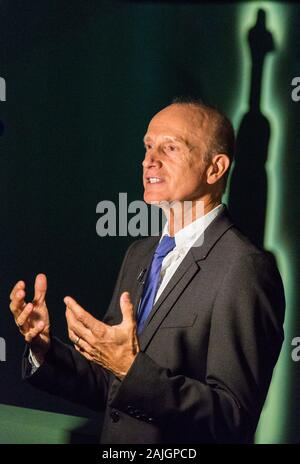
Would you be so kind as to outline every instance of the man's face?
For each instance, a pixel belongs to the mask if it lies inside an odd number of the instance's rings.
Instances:
[[[173,104],[162,110],[151,120],[144,138],[146,151],[143,166],[144,201],[148,203],[159,201],[184,201],[198,199],[206,193],[207,186],[206,181],[206,166],[203,160],[203,156],[207,147],[208,132],[207,123],[207,117],[188,105],[179,105]]]

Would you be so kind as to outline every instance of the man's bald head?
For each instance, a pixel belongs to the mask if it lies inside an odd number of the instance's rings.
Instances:
[[[174,98],[170,106],[176,105],[181,107],[185,107],[190,110],[188,114],[194,114],[193,119],[194,123],[198,123],[199,128],[199,132],[202,136],[202,142],[203,140],[203,134],[205,134],[205,143],[204,160],[206,163],[210,162],[213,156],[217,154],[227,154],[231,164],[234,158],[235,144],[235,138],[233,126],[230,121],[223,113],[212,107],[203,104],[200,100],[185,98]],[[229,169],[224,176],[224,190],[229,172]]]
[[[229,157],[232,162],[234,155],[235,138],[233,126],[227,117],[217,109],[204,104],[199,100],[194,99],[176,98],[172,101],[171,105],[176,105],[185,106],[195,111],[196,115],[198,112],[199,122],[208,137],[208,153],[205,154],[210,158],[210,154],[224,153]]]

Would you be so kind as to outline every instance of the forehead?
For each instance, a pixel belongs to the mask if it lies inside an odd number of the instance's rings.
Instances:
[[[154,116],[150,122],[145,137],[154,138],[160,136],[171,136],[182,139],[187,140],[203,139],[205,132],[205,127],[207,124],[207,117],[205,113],[186,105],[172,105],[166,108],[165,108]]]

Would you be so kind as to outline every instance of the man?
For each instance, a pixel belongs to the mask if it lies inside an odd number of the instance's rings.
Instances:
[[[25,282],[19,281],[11,292],[11,308],[16,322],[28,345],[23,364],[24,377],[34,386],[105,413],[101,443],[218,443],[225,442],[246,443],[252,441],[283,340],[284,294],[281,279],[272,256],[256,247],[234,226],[221,199],[233,154],[234,138],[231,123],[216,110],[195,101],[174,103],[160,111],[151,121],[144,139],[146,152],[143,164],[144,199],[147,203],[156,202],[164,208],[169,220],[161,237],[151,237],[133,242],[125,255],[109,308],[102,322],[94,318],[71,297],[65,298],[68,333],[74,347],[64,344],[51,335],[49,317],[45,299],[47,286],[45,275],[36,276],[34,301],[26,303]],[[174,210],[188,201],[192,211],[187,225]],[[199,202],[204,208],[199,215]]]

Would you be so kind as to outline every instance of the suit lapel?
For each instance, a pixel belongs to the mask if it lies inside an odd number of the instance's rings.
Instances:
[[[136,317],[137,315],[137,311],[140,299],[142,295],[143,289],[143,284],[146,280],[151,264],[152,259],[154,251],[160,238],[161,237],[157,237],[157,239],[154,239],[150,246],[143,256],[139,263],[137,277],[133,285],[132,295],[134,295],[133,299],[134,311]],[[141,278],[138,277],[141,276]]]
[[[163,320],[171,310],[180,295],[195,275],[199,270],[199,267],[192,257],[191,253],[188,253],[178,268],[153,307],[145,324],[144,330],[142,332],[139,337],[140,347],[143,351],[144,350],[159,327]],[[165,302],[166,300],[166,304],[162,304]]]
[[[226,206],[221,212],[207,228],[199,240],[199,246],[192,247],[187,254],[177,269],[153,307],[146,321],[144,329],[139,337],[140,346],[141,350],[145,350],[155,333],[158,329],[163,320],[172,309],[172,308],[181,294],[200,269],[199,262],[207,258],[210,251],[216,243],[223,236],[226,231],[234,225],[230,218]],[[150,266],[153,252],[157,243],[157,241],[147,256],[148,270]],[[135,304],[137,310],[137,305],[142,293],[143,285],[139,286],[141,287],[137,293]]]

